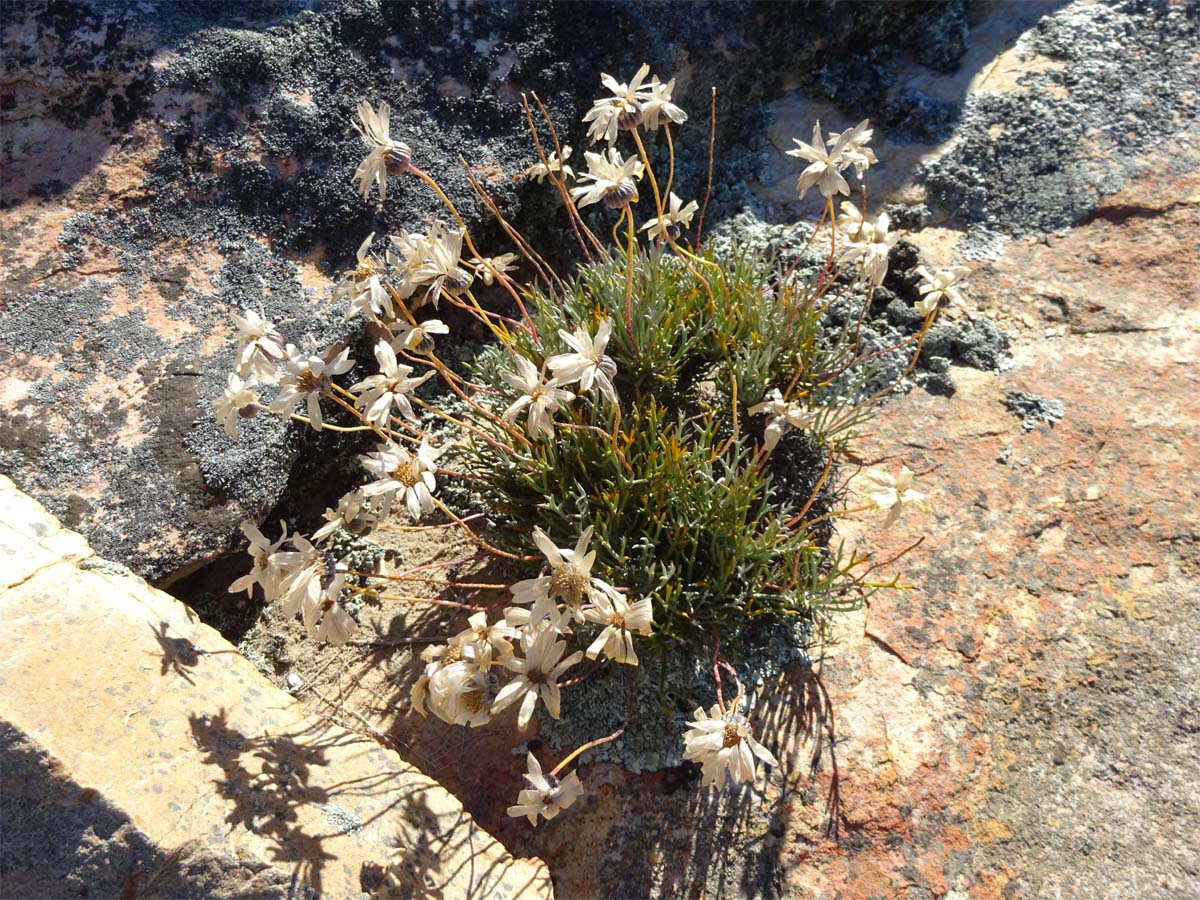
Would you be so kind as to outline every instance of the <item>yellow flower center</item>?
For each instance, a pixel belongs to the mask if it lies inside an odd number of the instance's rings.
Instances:
[[[400,483],[406,488],[412,488],[422,480],[422,468],[417,459],[412,459],[407,462],[403,462],[396,467],[392,473],[392,478],[396,481]]]
[[[741,738],[738,727],[735,723],[727,723],[724,728],[723,743],[723,748],[728,748],[736,746],[741,742]]]
[[[550,592],[551,596],[564,598],[568,604],[573,606],[581,603],[588,590],[588,579],[573,566],[569,565],[557,566],[551,576]]]

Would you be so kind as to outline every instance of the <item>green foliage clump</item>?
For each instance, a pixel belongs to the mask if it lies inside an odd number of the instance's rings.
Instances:
[[[845,569],[827,545],[833,502],[832,454],[858,413],[827,390],[811,407],[811,429],[788,433],[772,455],[762,449],[763,417],[749,415],[749,408],[794,379],[798,396],[810,398],[851,358],[845,342],[821,330],[822,300],[780,277],[768,261],[744,255],[724,259],[684,258],[654,248],[635,257],[629,325],[625,324],[628,260],[619,254],[583,267],[556,297],[537,290],[526,294],[532,329],[511,328],[511,348],[489,349],[476,363],[476,380],[503,397],[512,395],[499,373],[512,368],[510,351],[539,363],[568,349],[559,334],[583,325],[592,335],[606,318],[614,324],[607,351],[615,366],[619,409],[594,390],[561,409],[554,438],[517,447],[512,435],[497,428],[492,438],[518,452],[507,453],[484,441],[473,442],[470,467],[505,526],[499,540],[515,551],[529,552],[528,533],[540,526],[558,546],[570,547],[587,526],[594,527],[595,574],[639,597],[654,597],[653,647],[665,648],[681,642],[697,656],[711,651],[714,633],[728,637],[761,617],[806,617],[846,597]],[[807,492],[787,489],[806,482]]]

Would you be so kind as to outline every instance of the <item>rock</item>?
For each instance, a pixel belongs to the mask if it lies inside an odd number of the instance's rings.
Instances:
[[[921,179],[929,191],[930,206],[961,221],[997,228],[1009,234],[1028,235],[1068,227],[1101,206],[1105,196],[1117,193],[1127,180],[1142,172],[1145,157],[1178,140],[1195,142],[1200,100],[1193,87],[1200,82],[1200,63],[1194,51],[1200,39],[1200,22],[1190,4],[1087,3],[1073,2],[1045,17],[1022,36],[1011,53],[1025,62],[1014,79],[982,80],[963,105],[962,120],[946,153],[926,165]]]
[[[244,518],[257,519],[318,483],[332,496],[346,478],[326,471],[295,472],[295,462],[335,452],[301,428],[260,416],[235,445],[215,426],[211,410],[232,358],[229,312],[248,306],[282,322],[285,338],[302,345],[325,345],[354,336],[325,298],[365,235],[423,226],[427,215],[446,216],[435,197],[414,179],[394,179],[386,208],[358,199],[349,179],[364,150],[349,126],[357,100],[390,101],[394,134],[412,145],[417,163],[440,179],[485,247],[507,249],[469,189],[458,155],[474,165],[499,206],[529,237],[553,248],[563,236],[554,194],[511,178],[535,159],[518,102],[524,91],[537,91],[581,157],[581,112],[598,93],[602,70],[629,78],[645,58],[666,78],[678,71],[677,99],[692,112],[679,137],[678,190],[701,196],[707,155],[709,85],[718,86],[718,193],[709,218],[746,198],[735,186],[757,167],[767,98],[790,68],[863,44],[915,41],[940,61],[960,53],[962,2],[940,3],[925,27],[922,3],[896,3],[883,12],[857,4],[814,5],[801,16],[780,16],[777,9],[695,3],[682,18],[671,5],[482,4],[409,6],[362,0],[336,0],[320,7],[281,1],[247,5],[120,2],[25,3],[5,22],[0,114],[5,126],[5,178],[0,197],[0,252],[4,265],[0,397],[0,468],[107,555],[163,586],[226,551]],[[650,150],[665,161],[662,141]]]
[[[394,897],[430,890],[448,896],[550,897],[549,877],[540,861],[517,861],[469,818],[458,801],[372,738],[364,721],[342,721],[333,707],[327,716],[304,716],[295,700],[269,683],[223,639],[182,604],[130,574],[114,574],[78,534],[64,529],[38,504],[0,476],[0,815],[6,837],[0,844],[0,894],[9,897],[362,897],[388,883]]]

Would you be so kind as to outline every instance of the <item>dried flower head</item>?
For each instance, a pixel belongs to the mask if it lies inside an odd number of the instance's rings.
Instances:
[[[798,197],[803,198],[809,188],[815,184],[826,199],[841,194],[850,195],[849,185],[841,173],[852,164],[860,178],[869,164],[875,161],[875,156],[865,145],[872,135],[868,119],[839,134],[830,134],[827,147],[821,136],[821,128],[819,119],[814,125],[811,143],[805,143],[797,139],[793,139],[798,146],[786,154],[808,160],[810,164],[801,174],[797,183]]]
[[[642,106],[642,125],[647,131],[657,129],[662,122],[669,121],[678,124],[684,123],[688,119],[686,112],[671,102],[671,97],[675,84],[675,78],[664,84],[655,76],[650,84],[640,95]]]
[[[402,494],[413,520],[419,520],[422,514],[432,512],[435,508],[432,494],[436,489],[437,452],[424,437],[415,455],[395,444],[381,445],[377,451],[360,457],[363,466],[379,479],[364,486],[361,490],[367,498],[381,498],[380,516],[385,517],[389,514],[392,500],[397,493]]]
[[[572,352],[549,357],[546,362],[559,384],[566,385],[578,382],[582,391],[589,391],[594,385],[599,388],[602,394],[614,404],[618,402],[617,393],[611,379],[616,373],[616,364],[605,352],[612,330],[612,319],[605,318],[600,324],[593,339],[584,324],[577,325],[574,335],[560,330],[559,337],[571,348]]]
[[[875,288],[882,284],[887,272],[890,250],[898,239],[898,235],[889,233],[890,218],[886,212],[879,215],[874,223],[864,224],[858,239],[845,245],[840,258],[842,263],[857,263],[860,267],[862,281]]]
[[[233,440],[238,440],[240,436],[237,424],[239,418],[249,418],[254,416],[259,408],[259,397],[252,388],[254,380],[245,381],[235,373],[230,373],[227,378],[227,383],[222,395],[214,400],[214,408],[217,420]]]
[[[559,548],[540,528],[534,528],[532,538],[547,560],[549,574],[515,583],[511,588],[516,603],[526,605],[532,605],[534,618],[540,619],[543,611],[560,601],[564,602],[577,621],[583,621],[583,607],[586,602],[598,602],[597,598],[617,593],[613,586],[590,575],[597,551],[587,549],[594,531],[591,525],[583,531],[574,549]]]
[[[287,539],[287,525],[281,519],[281,536],[274,544],[267,540],[253,522],[245,521],[239,526],[249,542],[247,549],[253,563],[250,572],[238,578],[229,586],[228,591],[232,593],[245,590],[248,597],[252,597],[254,585],[259,584],[268,603],[278,597],[280,583],[285,574],[300,563],[300,554],[279,549]]]
[[[397,351],[404,350],[420,353],[424,353],[432,350],[433,344],[431,334],[448,334],[450,329],[446,323],[439,319],[429,319],[415,325],[404,321],[399,321],[392,326],[396,337],[391,343],[392,348]]]
[[[245,378],[273,382],[276,377],[276,363],[284,358],[284,340],[274,325],[252,310],[243,310],[241,315],[231,314],[238,331],[238,349],[234,372]]]
[[[519,257],[514,253],[508,253],[493,257],[472,257],[471,264],[475,271],[486,286],[492,286],[497,276],[503,277],[510,271],[514,270]]]
[[[689,226],[692,219],[699,206],[694,200],[683,206],[681,199],[672,191],[669,196],[669,209],[660,217],[654,217],[644,224],[640,230],[649,232],[648,238],[662,240],[673,239],[678,236],[680,230]]]
[[[288,345],[285,372],[280,381],[280,391],[270,408],[275,413],[291,413],[297,402],[304,400],[311,426],[318,431],[322,429],[323,423],[319,399],[322,395],[331,389],[332,377],[349,371],[355,363],[348,355],[349,349],[344,349],[329,361],[314,355],[306,356],[293,345]]]
[[[643,64],[629,83],[620,83],[612,76],[602,72],[601,82],[612,92],[612,96],[595,99],[593,105],[585,115],[583,121],[592,123],[587,132],[591,143],[603,139],[611,145],[616,139],[619,130],[633,130],[642,120],[642,83],[650,73],[649,64]]]
[[[587,621],[605,626],[587,649],[585,655],[593,660],[601,653],[615,662],[638,666],[638,661],[633,642],[633,634],[649,634],[652,626],[652,603],[650,598],[644,598],[631,604],[618,591],[600,591],[593,607],[585,609],[583,615]]]
[[[519,700],[518,727],[524,731],[532,716],[537,702],[541,700],[552,717],[558,719],[561,713],[561,693],[557,681],[568,669],[583,659],[583,652],[577,651],[563,658],[568,645],[549,630],[539,633],[536,639],[525,649],[525,658],[510,657],[503,660],[503,665],[517,675],[501,689],[493,706],[496,712]]]
[[[772,451],[776,446],[783,435],[791,428],[804,429],[812,425],[815,415],[798,403],[784,401],[780,392],[776,387],[765,400],[749,408],[748,412],[752,415],[766,414],[768,418],[764,433],[764,445],[768,451]]]
[[[322,517],[327,521],[312,536],[313,543],[320,543],[332,536],[335,531],[340,529],[353,533],[359,533],[372,526],[376,521],[376,517],[369,507],[366,498],[360,492],[354,491],[346,494],[340,499],[336,509],[326,509]]]
[[[362,243],[356,253],[357,264],[348,281],[337,287],[334,294],[335,298],[350,297],[349,307],[345,315],[346,321],[360,312],[372,321],[380,321],[380,315],[390,318],[394,315],[394,311],[391,298],[383,282],[381,266],[370,254],[370,247],[376,235],[373,231]]]
[[[361,395],[355,401],[355,406],[364,409],[364,419],[383,431],[389,427],[393,409],[398,410],[404,417],[413,422],[419,421],[407,396],[436,373],[432,369],[418,377],[412,378],[413,367],[398,363],[395,352],[387,342],[381,341],[375,345],[374,353],[380,368],[379,374],[367,377],[349,389]]]

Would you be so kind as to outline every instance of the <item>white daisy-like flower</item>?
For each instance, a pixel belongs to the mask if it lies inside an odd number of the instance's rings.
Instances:
[[[484,285],[489,287],[493,285],[497,275],[504,276],[507,272],[515,270],[519,256],[514,253],[506,253],[498,256],[485,258],[473,257],[471,263]]]
[[[386,517],[390,509],[391,502],[396,493],[402,493],[408,509],[414,520],[419,520],[422,514],[431,512],[436,508],[432,496],[436,488],[437,451],[423,438],[415,456],[399,445],[380,445],[379,451],[359,457],[363,466],[379,479],[364,486],[361,490],[367,498],[381,498],[381,516]]]
[[[841,211],[837,218],[836,223],[838,230],[849,240],[870,240],[873,227],[872,223],[865,220],[861,211],[853,202],[843,200],[840,204]]]
[[[518,637],[517,629],[502,619],[489,625],[486,612],[481,611],[472,615],[468,620],[468,628],[451,639],[451,644],[461,646],[466,657],[483,671],[487,671],[493,663],[513,655],[513,647],[511,641]]]
[[[253,417],[257,413],[259,406],[259,397],[252,387],[254,380],[245,381],[235,373],[230,373],[227,378],[227,383],[222,395],[215,399],[214,406],[217,421],[221,424],[228,435],[235,440],[239,440],[238,419]]]
[[[337,288],[334,293],[335,298],[350,297],[349,307],[344,317],[347,321],[359,312],[372,321],[379,322],[381,316],[392,317],[394,312],[391,298],[382,280],[380,268],[368,251],[376,235],[373,231],[361,244],[356,255],[357,265],[349,280]]]
[[[694,215],[698,210],[698,204],[694,200],[683,206],[681,199],[672,191],[669,196],[669,209],[660,217],[654,217],[644,224],[640,230],[649,232],[648,238],[664,240],[676,237],[681,229],[689,226]]]
[[[912,506],[926,513],[932,512],[932,506],[925,494],[912,488],[914,473],[906,466],[902,466],[898,475],[894,476],[889,473],[875,469],[868,469],[863,474],[864,483],[861,490],[865,500],[872,508],[888,512],[883,527],[889,527],[897,521],[905,507]]]
[[[643,82],[650,73],[649,64],[643,64],[629,83],[620,83],[612,76],[602,72],[601,81],[612,93],[611,97],[598,98],[583,118],[584,123],[591,122],[588,133],[591,144],[603,139],[611,145],[616,139],[619,130],[633,130],[642,120],[643,112],[641,92]]]
[[[494,712],[503,709],[520,699],[517,728],[524,730],[529,723],[539,698],[553,718],[560,718],[561,690],[556,682],[567,670],[584,658],[581,650],[562,658],[568,646],[549,631],[543,631],[525,650],[525,659],[513,657],[503,660],[503,665],[517,675],[501,689],[493,706]]]
[[[377,113],[365,99],[358,104],[357,111],[361,123],[351,123],[371,149],[369,154],[356,169],[354,177],[363,200],[367,199],[372,183],[378,186],[380,204],[386,200],[387,178],[389,174],[399,175],[407,171],[411,163],[411,148],[403,142],[392,140],[390,136],[390,105],[386,102],[382,102]]]
[[[424,717],[431,711],[448,722],[444,706],[450,692],[456,689],[456,684],[465,682],[466,677],[475,669],[464,657],[463,648],[457,644],[429,645],[421,654],[421,659],[427,663],[425,669],[411,690],[411,699],[414,710]]]
[[[805,143],[797,139],[792,139],[798,145],[797,149],[787,151],[787,155],[806,159],[811,163],[801,174],[797,183],[798,196],[802,199],[810,187],[816,184],[824,197],[831,198],[837,194],[850,194],[849,185],[840,172],[850,164],[849,159],[844,155],[845,143],[839,141],[833,145],[833,149],[827,149],[821,135],[821,128],[819,120],[814,125],[811,143]]]
[[[861,269],[861,277],[863,282],[874,287],[881,285],[887,273],[890,250],[898,239],[898,235],[889,233],[890,217],[885,211],[879,215],[876,220],[858,241],[853,241],[845,245],[839,258],[842,263],[858,263]]]
[[[926,317],[939,307],[953,303],[962,305],[963,300],[957,285],[971,272],[968,266],[956,266],[931,274],[923,265],[916,270],[922,280],[918,285],[918,290],[922,296],[915,304],[915,308]]]
[[[414,422],[419,420],[407,396],[436,373],[432,369],[417,378],[412,378],[413,367],[398,363],[395,352],[387,342],[381,341],[375,345],[374,351],[381,373],[366,378],[351,387],[350,391],[361,394],[355,401],[355,406],[364,409],[364,418],[382,430],[388,428],[393,408],[397,409],[407,419]]]
[[[567,635],[571,633],[571,615],[569,610],[561,609],[549,599],[548,594],[542,598],[535,596],[532,601],[534,605],[532,609],[519,606],[506,607],[504,611],[504,622],[519,633],[522,647],[530,645],[542,631],[550,631],[557,635]]]
[[[325,613],[329,611],[326,600],[336,604],[340,596],[345,577],[332,555],[316,548],[301,535],[293,535],[291,542],[298,552],[297,567],[281,579],[279,587],[283,614],[290,618],[300,611],[306,629],[312,634]]]
[[[616,363],[604,352],[611,335],[613,326],[611,319],[605,318],[600,323],[594,338],[589,334],[585,325],[581,324],[576,327],[574,335],[559,329],[558,335],[574,352],[551,356],[545,362],[559,384],[566,385],[578,382],[582,391],[590,391],[594,384],[614,405],[619,401],[612,379],[616,372]]]
[[[316,620],[308,630],[316,638],[337,646],[345,644],[353,634],[358,624],[338,599],[327,597],[321,601]]]
[[[244,378],[257,379],[272,382],[277,378],[275,364],[284,357],[284,340],[274,325],[252,310],[243,310],[242,315],[230,314],[238,330],[238,350],[234,371]]]
[[[306,356],[293,345],[288,345],[284,374],[280,380],[280,391],[270,408],[275,413],[290,413],[299,401],[305,402],[311,426],[318,431],[322,429],[323,422],[319,400],[322,394],[330,389],[332,377],[350,371],[355,361],[349,358],[349,348],[344,349],[330,361],[314,355]]]
[[[714,705],[708,715],[701,707],[695,710],[695,720],[688,723],[690,729],[684,733],[685,750],[682,758],[700,763],[702,768],[702,784],[707,786],[725,782],[722,776],[726,774],[733,783],[751,783],[755,780],[756,758],[769,765],[778,766],[776,758],[753,737],[748,720],[734,710],[722,715],[718,706]]]
[[[326,509],[322,517],[327,521],[312,536],[313,543],[320,543],[330,536],[339,528],[352,532],[360,532],[374,524],[376,518],[368,507],[366,498],[360,492],[354,491],[342,496],[336,509]]]
[[[585,158],[588,164],[588,172],[581,176],[580,181],[589,181],[593,183],[571,188],[571,194],[580,208],[598,202],[603,202],[608,209],[619,209],[638,201],[636,180],[640,179],[644,172],[644,166],[635,156],[625,160],[615,148],[610,148],[605,155],[585,151]]]
[[[639,665],[633,642],[633,633],[649,634],[652,626],[652,604],[650,598],[644,598],[632,604],[617,591],[603,591],[596,601],[595,606],[585,609],[583,615],[587,621],[605,626],[585,652],[586,657],[593,660],[601,653],[619,664]]]
[[[539,815],[549,821],[574,803],[583,792],[582,786],[574,770],[561,781],[553,776],[543,776],[542,770],[533,753],[527,755],[527,772],[524,777],[531,787],[519,791],[517,804],[507,808],[507,815],[514,817],[528,816],[530,824],[536,826]]]
[[[664,85],[655,75],[650,85],[641,92],[642,112],[641,124],[647,131],[658,129],[661,120],[682,124],[688,119],[686,112],[671,102],[671,97],[675,84],[674,77]]]
[[[853,128],[839,133],[831,132],[826,136],[829,144],[842,146],[842,157],[854,167],[856,176],[861,180],[867,168],[878,161],[873,151],[865,145],[872,139],[873,131],[867,118]]]
[[[528,178],[536,179],[540,183],[544,182],[545,177],[553,173],[561,173],[565,179],[574,179],[575,175],[571,167],[565,164],[565,160],[569,159],[573,149],[569,146],[562,146],[562,154],[561,159],[554,150],[548,155],[546,164],[539,162],[523,170],[522,174]]]
[[[423,288],[423,299],[415,305],[431,301],[437,309],[443,291],[456,295],[469,288],[475,276],[467,269],[459,265],[463,239],[463,231],[447,230],[441,222],[435,222],[423,243],[424,258],[419,264],[409,267],[406,272],[406,284],[413,288],[413,293]]]
[[[529,436],[536,440],[541,436],[553,437],[554,431],[553,416],[559,405],[573,400],[575,395],[558,387],[558,380],[554,377],[545,382],[533,363],[524,357],[514,354],[514,360],[518,373],[501,372],[500,376],[508,385],[521,392],[521,396],[504,411],[502,418],[509,423],[514,422],[523,410],[527,411],[526,431]]]
[[[287,539],[287,525],[281,520],[281,537],[274,543],[269,542],[253,522],[245,521],[239,526],[249,542],[247,551],[253,562],[251,570],[230,584],[228,591],[234,593],[245,590],[248,597],[252,597],[254,585],[260,585],[267,603],[278,597],[280,584],[285,574],[301,563],[301,553],[278,550]]]
[[[404,350],[421,353],[430,351],[433,345],[430,335],[437,334],[448,334],[450,330],[448,325],[440,319],[429,319],[415,325],[400,320],[392,327],[396,337],[390,344],[395,351]]]
[[[496,701],[500,688],[500,681],[495,673],[478,670],[467,664],[458,664],[440,670],[429,678],[429,706],[438,717],[450,724],[478,727],[490,721],[496,708]]]
[[[764,401],[749,408],[748,413],[752,415],[766,414],[768,418],[764,433],[764,445],[768,451],[772,451],[777,445],[781,437],[791,428],[804,429],[812,425],[815,419],[814,414],[798,403],[784,401],[780,392],[776,387]]]
[[[581,535],[574,549],[559,548],[540,528],[535,528],[532,536],[535,543],[546,558],[550,574],[514,583],[510,588],[516,603],[532,606],[531,617],[539,622],[560,601],[564,602],[576,621],[583,621],[583,607],[586,602],[597,602],[596,598],[617,593],[616,588],[591,574],[597,551],[587,549],[594,530],[590,525]]]

